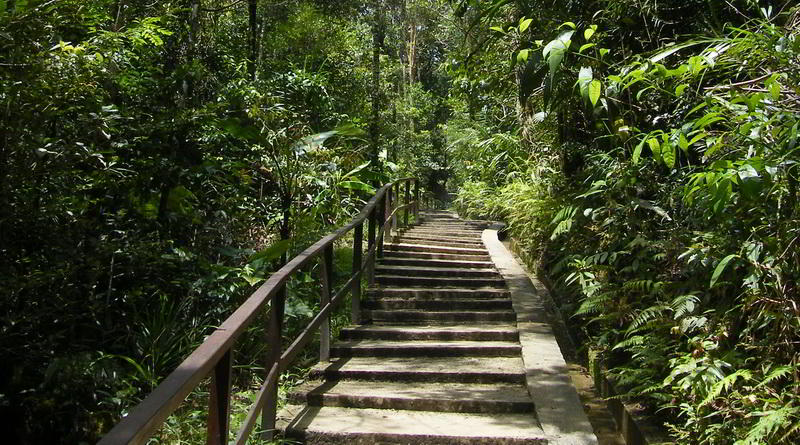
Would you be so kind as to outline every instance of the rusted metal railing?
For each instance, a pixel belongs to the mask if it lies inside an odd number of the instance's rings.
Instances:
[[[361,280],[364,273],[371,285],[374,281],[375,261],[383,255],[383,242],[387,230],[397,229],[398,212],[403,211],[402,222],[408,225],[410,213],[419,218],[419,181],[414,178],[405,178],[382,186],[352,222],[320,240],[292,259],[265,282],[156,388],[106,435],[100,440],[99,445],[139,444],[145,442],[181,404],[190,393],[207,377],[211,377],[207,428],[209,445],[227,445],[229,441],[233,348],[236,340],[269,304],[270,309],[267,327],[268,354],[266,358],[266,377],[234,441],[238,445],[246,443],[260,413],[262,430],[270,437],[274,434],[277,409],[278,377],[314,337],[316,331],[320,329],[320,360],[327,360],[330,355],[330,317],[333,310],[349,292],[352,296],[352,322],[361,322]],[[281,347],[281,333],[286,295],[286,284],[291,276],[316,259],[320,260],[320,311],[284,351]],[[353,266],[351,275],[341,289],[333,290],[333,244],[353,230]],[[364,223],[367,222],[367,252],[363,252]]]

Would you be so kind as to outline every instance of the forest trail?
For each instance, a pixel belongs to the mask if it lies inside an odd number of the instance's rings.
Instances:
[[[289,404],[279,415],[279,425],[286,436],[312,443],[530,444],[535,443],[587,444],[596,443],[553,335],[536,311],[543,309],[526,274],[497,239],[497,232],[483,223],[462,220],[448,212],[426,212],[422,223],[401,232],[387,246],[375,272],[376,285],[368,290],[364,308],[365,324],[342,329],[340,340],[331,347],[331,360],[319,363],[312,371],[312,380],[289,395]]]

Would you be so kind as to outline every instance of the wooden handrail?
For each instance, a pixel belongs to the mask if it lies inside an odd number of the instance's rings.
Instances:
[[[330,343],[330,314],[349,292],[352,296],[352,322],[360,322],[361,278],[366,271],[369,282],[373,283],[375,262],[383,254],[383,240],[387,231],[396,227],[398,211],[404,210],[403,223],[408,224],[410,211],[418,220],[419,212],[419,181],[414,178],[403,178],[380,188],[351,222],[316,242],[275,272],[138,405],[99,441],[97,445],[140,444],[146,441],[180,405],[191,392],[207,377],[211,374],[207,444],[227,445],[229,436],[232,356],[234,343],[269,302],[270,309],[267,330],[268,354],[265,369],[267,373],[256,398],[235,440],[236,444],[245,444],[260,412],[262,417],[262,428],[271,436],[275,428],[278,376],[290,366],[292,361],[313,338],[318,328],[321,333],[321,360],[328,359]],[[286,292],[286,284],[292,275],[319,256],[321,263],[321,297],[320,310],[285,351],[281,351],[281,333]],[[332,288],[334,243],[354,229],[353,272],[343,287],[335,293]],[[368,223],[368,247],[366,255],[362,255],[364,222]],[[400,204],[400,187],[405,184],[404,203]],[[410,190],[412,183],[414,187],[413,201]]]

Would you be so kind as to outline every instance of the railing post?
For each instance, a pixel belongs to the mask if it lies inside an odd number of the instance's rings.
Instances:
[[[221,358],[215,367],[212,376],[211,381],[209,401],[209,410],[207,420],[207,445],[228,445],[230,410],[231,376],[232,362],[232,351],[229,349]]]
[[[419,179],[415,178],[414,183],[414,213],[415,223],[419,224],[420,199],[420,194]]]
[[[285,284],[276,290],[271,299],[269,316],[267,330],[267,343],[268,349],[265,369],[268,376],[271,369],[278,364],[281,354],[281,335],[286,296],[286,286]],[[274,382],[267,387],[261,422],[262,438],[266,440],[270,440],[274,438],[278,398],[278,377]]]
[[[353,252],[352,266],[353,274],[356,278],[353,282],[351,294],[351,319],[352,323],[357,324],[361,322],[361,278],[362,256],[363,232],[363,222],[357,225],[354,229]]]
[[[397,213],[392,212],[398,207],[399,196],[400,194],[400,184],[401,183],[397,182],[390,187],[393,191],[392,195],[390,211],[392,211],[391,224],[390,228],[393,234],[397,229]]]
[[[404,203],[406,206],[404,209],[404,215],[403,224],[405,228],[409,225],[409,220],[411,197],[410,191],[411,181],[405,181],[405,196]]]
[[[368,220],[368,253],[375,243],[377,220],[379,212],[378,211],[380,204],[380,199],[370,212]],[[377,247],[375,254],[371,257],[368,255],[367,261],[369,261],[367,272],[368,282],[370,286],[374,284],[374,265],[378,257]]]
[[[390,213],[390,208],[391,188],[390,186],[381,201],[380,211],[378,217],[379,218],[378,225],[379,232],[377,250],[377,258],[382,258],[384,250],[384,240],[386,236],[386,221]]]
[[[333,241],[324,249],[320,264],[321,283],[320,308],[324,308],[331,301],[333,274]],[[322,322],[320,326],[320,361],[327,361],[330,357],[330,342],[331,338],[330,319],[330,313]]]

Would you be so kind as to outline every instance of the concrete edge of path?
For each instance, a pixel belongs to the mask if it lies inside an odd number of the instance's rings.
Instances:
[[[482,239],[495,265],[505,280],[510,291],[514,310],[516,314],[528,390],[533,399],[538,419],[551,444],[566,445],[596,445],[598,442],[591,425],[585,413],[577,392],[571,382],[566,362],[557,343],[553,330],[547,321],[546,308],[543,297],[547,292],[546,287],[537,279],[528,275],[524,269],[498,238],[498,226],[492,226],[482,232]]]

